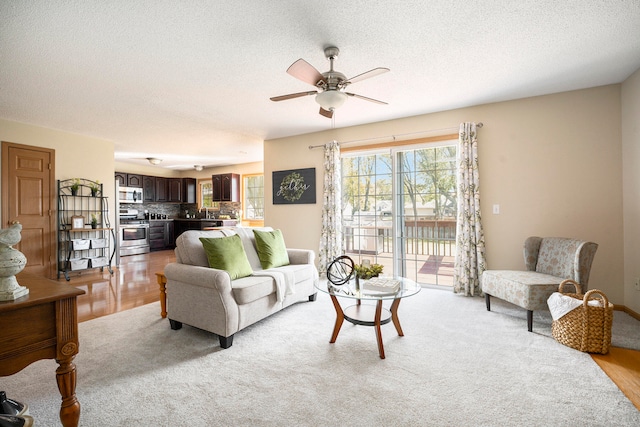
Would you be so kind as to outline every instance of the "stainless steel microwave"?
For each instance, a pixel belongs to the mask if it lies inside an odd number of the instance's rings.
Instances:
[[[125,187],[118,187],[118,197],[120,203],[143,203],[143,188]]]

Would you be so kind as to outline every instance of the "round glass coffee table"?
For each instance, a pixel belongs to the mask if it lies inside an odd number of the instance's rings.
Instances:
[[[392,321],[397,331],[399,336],[404,336],[398,316],[398,309],[401,299],[415,295],[421,290],[420,285],[410,279],[397,277],[398,278],[383,278],[392,284],[397,281],[399,286],[397,291],[376,291],[367,289],[366,281],[352,279],[342,285],[337,286],[328,281],[319,282],[316,286],[317,289],[330,295],[336,312],[336,320],[330,343],[335,343],[342,325],[345,320],[357,325],[373,326],[375,330],[380,358],[384,360],[385,356],[381,332],[381,325],[386,324]],[[344,308],[339,304],[338,298],[355,303]],[[390,310],[383,308],[383,301],[392,301]],[[364,302],[376,302],[373,304],[361,303]]]

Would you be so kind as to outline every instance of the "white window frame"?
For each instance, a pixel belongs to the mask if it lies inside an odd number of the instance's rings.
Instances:
[[[264,196],[264,174],[258,173],[260,174],[249,174],[243,175],[242,180],[243,198],[242,196],[243,219],[250,221],[264,221],[264,211],[265,207]],[[251,188],[258,189],[258,195],[254,196],[252,194],[256,191],[250,191],[248,185],[250,180],[258,177],[262,179],[262,187],[257,185]],[[250,198],[254,199],[253,205],[258,207],[251,208]]]

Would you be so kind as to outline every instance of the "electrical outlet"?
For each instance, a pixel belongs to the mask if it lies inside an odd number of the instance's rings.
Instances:
[[[493,214],[500,214],[500,205],[498,204],[494,204],[493,207]]]

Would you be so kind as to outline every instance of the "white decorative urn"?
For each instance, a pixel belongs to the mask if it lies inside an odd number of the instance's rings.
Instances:
[[[21,236],[22,225],[18,223],[14,223],[10,228],[0,230],[0,301],[8,301],[17,299],[28,294],[29,292],[28,288],[19,285],[15,277],[15,275],[22,271],[26,265],[27,261],[26,257],[18,250],[11,246],[20,242]]]

